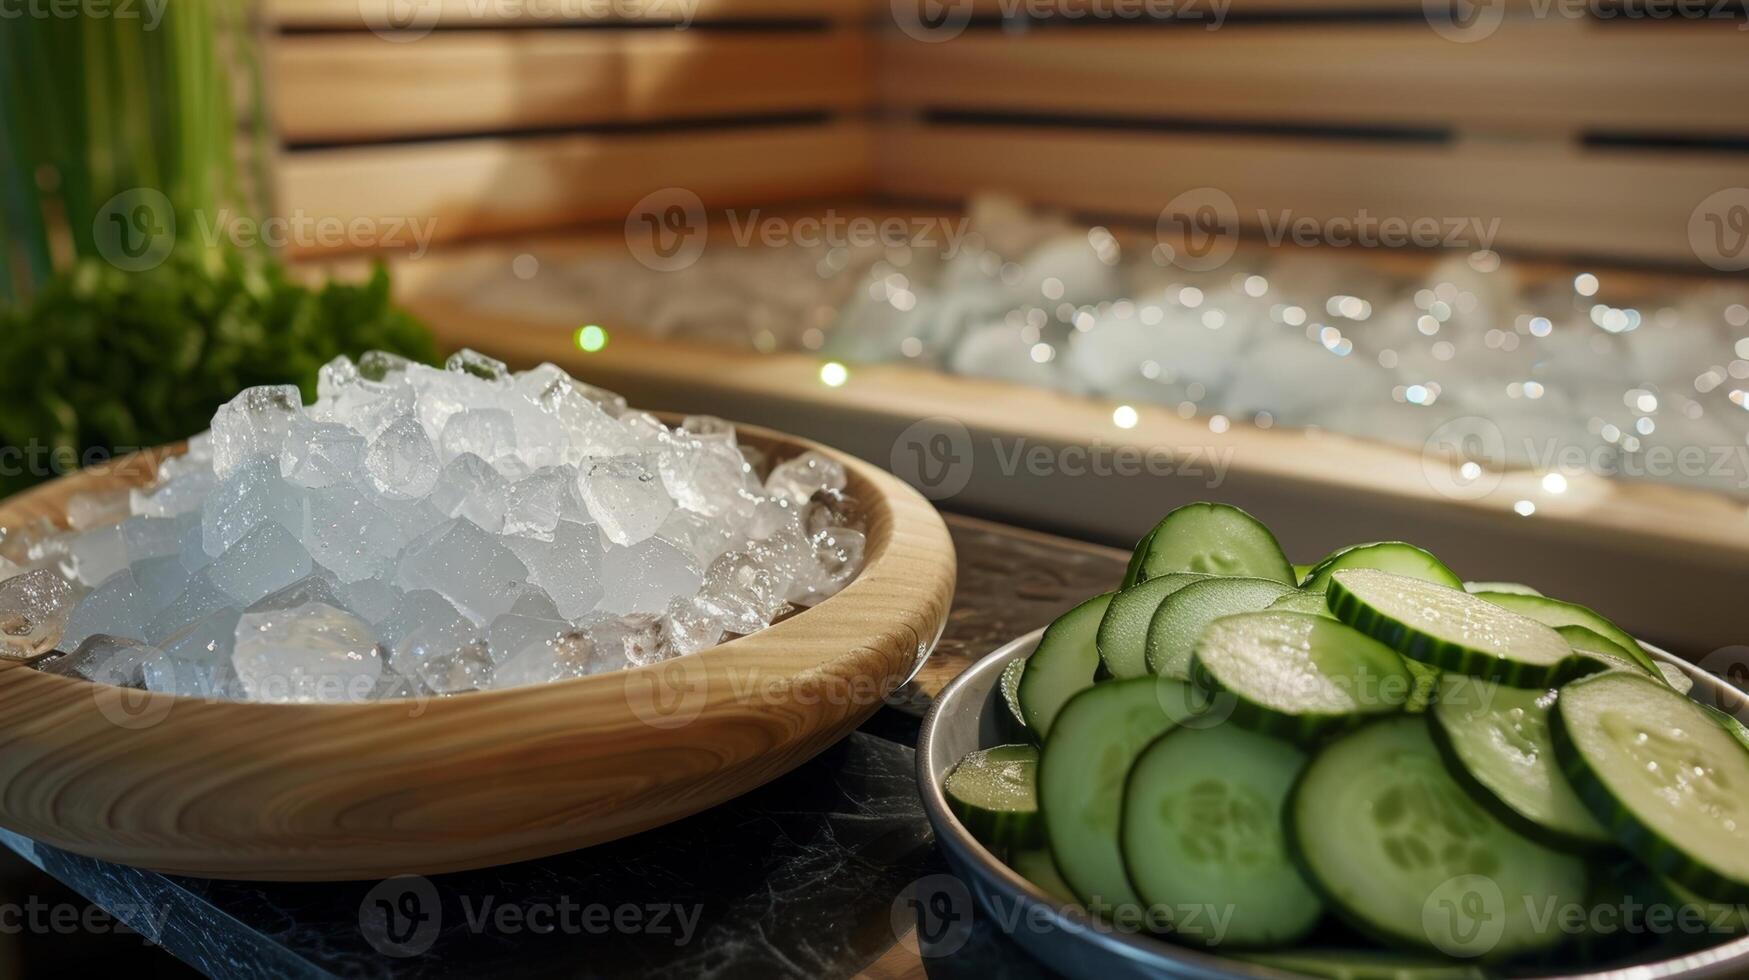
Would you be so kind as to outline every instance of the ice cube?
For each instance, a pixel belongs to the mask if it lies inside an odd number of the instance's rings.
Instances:
[[[71,539],[69,546],[75,572],[79,581],[86,586],[96,586],[128,565],[127,547],[119,524],[82,533]]]
[[[675,508],[657,531],[656,536],[675,545],[692,557],[697,566],[703,568],[729,547],[729,543],[735,538],[734,529],[724,522],[690,510]]]
[[[440,593],[476,623],[488,623],[508,610],[515,600],[520,586],[528,580],[528,569],[500,539],[466,520],[457,520],[444,526],[415,547],[411,546],[399,562],[400,586],[407,590],[427,588]]]
[[[163,693],[211,699],[244,697],[232,665],[236,629],[241,615],[236,609],[225,609],[186,628],[161,644],[163,654],[147,660],[144,667],[144,678],[147,689]]]
[[[810,606],[842,590],[854,577],[862,566],[866,547],[866,539],[862,532],[847,528],[828,528],[815,534],[811,540],[813,561],[808,567],[807,574],[800,576],[787,597],[798,605]]]
[[[380,577],[391,567],[398,549],[404,542],[403,533],[389,514],[375,505],[370,497],[353,486],[336,486],[311,491],[308,502],[309,524],[308,548],[311,557],[333,573],[343,583]]]
[[[206,570],[192,574],[181,595],[166,608],[149,619],[144,638],[161,645],[178,632],[224,609],[233,607],[236,601],[212,583]]]
[[[213,665],[223,665],[225,673],[229,673],[236,636],[236,628],[243,613],[234,608],[224,608],[186,627],[162,641],[159,645],[167,654],[182,660]]]
[[[603,670],[613,670],[658,663],[679,655],[668,637],[662,615],[639,613],[593,620],[588,625],[588,630]]]
[[[595,609],[604,594],[601,579],[602,548],[596,525],[564,521],[558,525],[547,540],[531,538],[510,538],[507,543],[528,569],[529,581],[549,595],[564,619],[575,620]]]
[[[632,545],[649,538],[662,524],[674,505],[659,476],[652,455],[595,458],[587,460],[581,465],[578,480],[579,494],[589,513],[609,540],[620,545]]]
[[[305,498],[301,489],[291,486],[280,477],[276,460],[264,457],[253,457],[240,464],[227,478],[216,487],[202,509],[203,547],[208,555],[215,558],[223,554],[257,527],[267,523],[276,523],[298,537],[303,536],[307,519]]]
[[[424,688],[440,695],[451,695],[480,689],[489,683],[493,666],[483,642],[475,641],[456,649],[434,652],[418,661],[416,667],[416,675]]]
[[[823,488],[842,490],[846,487],[847,479],[844,467],[836,461],[816,451],[809,450],[793,458],[778,464],[766,480],[766,492],[783,497],[798,505],[806,503],[815,492]]]
[[[695,596],[673,598],[666,609],[666,620],[669,640],[677,655],[689,654],[715,645],[720,642],[725,631],[723,622],[702,606]]]
[[[115,489],[74,494],[66,501],[66,514],[69,525],[74,529],[86,530],[119,522],[130,514],[129,489]]]
[[[550,363],[543,363],[535,368],[519,373],[514,381],[517,386],[536,400],[564,399],[573,393],[594,405],[611,418],[617,418],[627,411],[626,399],[616,393],[579,381],[560,368]]]
[[[488,636],[491,656],[494,661],[502,663],[520,657],[529,647],[556,644],[573,628],[564,619],[545,619],[511,612],[498,617],[492,622]]]
[[[121,523],[120,528],[128,562],[132,564],[150,558],[180,555],[183,535],[192,522],[171,518],[131,517]]]
[[[444,469],[429,498],[429,502],[436,512],[447,518],[466,518],[486,530],[496,532],[502,529],[511,485],[499,471],[480,457],[472,454],[463,454],[454,458]]]
[[[751,489],[746,461],[734,445],[713,439],[695,440],[675,451],[659,455],[659,467],[664,485],[679,506],[688,510],[712,516],[727,515],[730,520],[743,519],[752,507],[752,499],[740,492]]]
[[[446,362],[446,370],[466,374],[489,382],[498,383],[507,382],[510,378],[510,372],[504,363],[488,356],[469,349],[463,349],[451,355]]]
[[[371,444],[365,458],[365,467],[377,491],[393,498],[414,499],[427,495],[435,484],[439,471],[437,454],[420,422],[411,416],[403,416],[390,424]]]
[[[184,566],[179,556],[171,555],[142,560],[133,564],[130,569],[139,588],[140,611],[149,621],[169,606],[183,593],[191,578],[191,574]]]
[[[575,517],[582,515],[570,495],[576,479],[574,472],[565,469],[549,468],[532,473],[515,484],[509,490],[504,516],[503,534],[547,541],[551,539],[563,513],[569,509]]]
[[[102,634],[141,641],[146,639],[146,616],[142,608],[138,586],[131,572],[124,570],[108,579],[94,591],[80,600],[73,612],[58,645],[63,650],[75,648],[93,635]]]
[[[629,547],[608,547],[602,556],[601,577],[604,593],[596,608],[606,613],[662,612],[673,595],[690,595],[698,591],[702,578],[699,568],[687,553],[670,543],[657,538],[650,538]]]
[[[742,634],[751,633],[768,625],[785,603],[777,577],[772,569],[747,551],[732,551],[718,558],[706,572],[698,597],[701,608],[722,621],[728,631]]]
[[[179,553],[185,568],[192,573],[201,571],[211,563],[213,557],[205,552],[203,520],[201,514],[197,511],[175,518],[179,523],[181,540]]]
[[[514,420],[510,412],[494,408],[480,408],[460,412],[450,417],[443,428],[441,439],[442,459],[447,462],[465,454],[472,454],[486,460],[495,460],[502,456],[514,456],[517,451],[517,436]]]
[[[221,408],[214,417],[211,429],[211,443],[214,471],[220,479],[228,478],[246,459],[277,454],[285,441],[292,419],[302,411],[302,397],[297,387],[288,385],[247,388]]]
[[[481,630],[440,594],[427,590],[418,590],[405,595],[393,613],[385,618],[378,638],[389,653],[389,667],[406,676],[418,678],[421,663],[434,658],[454,654],[471,645],[482,642]]]
[[[41,668],[43,672],[121,687],[138,688],[144,686],[143,668],[148,659],[163,655],[160,650],[131,638],[101,634],[95,634],[82,641],[73,653],[44,663]]]
[[[358,384],[361,376],[358,366],[346,355],[336,357],[319,369],[317,382],[318,404],[330,403],[343,396],[345,390]]]
[[[516,655],[497,664],[491,674],[491,688],[502,689],[566,680],[586,676],[597,671],[598,666],[593,643],[585,632],[571,631],[552,643],[539,643],[526,646]]]
[[[857,500],[840,490],[823,488],[813,495],[802,511],[802,528],[804,533],[810,537],[823,529],[839,527],[865,531],[866,523]]]
[[[174,517],[199,511],[218,483],[218,477],[209,469],[197,469],[174,477],[153,488],[136,488],[130,492],[130,510],[137,515],[156,517]]]
[[[565,619],[552,598],[544,589],[532,584],[525,584],[518,592],[517,598],[511,607],[510,613],[533,618],[552,619]]]
[[[65,579],[46,569],[35,569],[0,582],[0,657],[29,657],[52,649],[63,635],[74,607],[74,589]]]
[[[266,523],[257,527],[204,571],[212,583],[240,604],[247,605],[310,574],[312,570],[311,556],[289,531],[275,523]]]
[[[356,614],[354,610],[347,607],[338,589],[338,583],[320,572],[316,572],[261,598],[247,608],[247,612],[261,612],[278,609],[287,609],[311,603],[320,603]]]
[[[406,373],[415,364],[404,356],[379,350],[371,350],[361,355],[356,365],[359,378],[373,382],[383,384],[393,384],[404,380]]]
[[[351,610],[371,624],[380,624],[391,614],[402,598],[403,593],[383,578],[372,578],[349,583],[342,583],[339,588],[343,607]]]
[[[702,439],[711,439],[731,445],[735,445],[735,430],[732,424],[718,417],[703,415],[689,415],[682,418],[681,430],[689,435]]]
[[[300,414],[291,423],[279,461],[281,475],[288,483],[307,488],[321,488],[352,483],[361,471],[367,447],[365,438],[339,422],[321,422]]]
[[[260,701],[310,703],[342,703],[369,700],[383,672],[376,637],[368,625],[354,615],[322,603],[309,603],[291,608],[244,613],[238,622],[233,664],[244,691],[250,699]]]

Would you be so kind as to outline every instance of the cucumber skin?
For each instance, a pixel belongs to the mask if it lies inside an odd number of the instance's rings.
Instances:
[[[1403,541],[1380,541],[1353,545],[1337,550],[1315,564],[1302,581],[1302,587],[1314,591],[1327,591],[1330,575],[1337,569],[1347,567],[1373,567],[1399,574],[1408,574],[1374,565],[1342,565],[1341,561],[1353,552],[1385,546],[1408,549],[1426,558],[1431,570],[1444,575],[1425,580],[1463,591],[1465,583],[1439,559],[1426,550]],[[1413,575],[1419,579],[1425,576]]]
[[[1586,806],[1617,842],[1647,867],[1710,900],[1721,902],[1749,902],[1749,883],[1736,881],[1700,865],[1675,844],[1642,823],[1615,799],[1574,744],[1566,730],[1563,712],[1567,699],[1558,698],[1551,713],[1551,735],[1562,771]],[[1648,682],[1678,697],[1683,697],[1649,678]]]
[[[1575,624],[1592,630],[1622,649],[1649,674],[1658,675],[1656,664],[1632,636],[1589,607],[1540,595],[1530,596],[1522,593],[1502,592],[1479,592],[1474,595],[1514,612],[1548,623],[1521,610],[1527,607],[1539,605],[1549,608],[1574,610],[1580,620],[1589,618],[1593,623],[1580,622]]]
[[[1568,853],[1587,855],[1608,853],[1616,848],[1613,840],[1595,840],[1568,835],[1536,823],[1510,807],[1471,774],[1451,740],[1451,735],[1439,721],[1435,711],[1429,710],[1425,712],[1432,739],[1451,777],[1481,806],[1508,827],[1523,836],[1552,849]]]
[[[1126,571],[1119,590],[1127,589],[1135,585],[1140,581],[1142,569],[1149,548],[1158,527],[1148,529],[1137,543],[1127,564]]]
[[[1031,668],[1041,662],[1039,653],[1046,650],[1047,641],[1051,640],[1053,631],[1065,620],[1077,613],[1091,614],[1088,607],[1096,603],[1108,604],[1115,593],[1105,593],[1083,601],[1065,613],[1047,627],[1033,653],[1027,657],[1028,668],[1023,672],[1017,688],[1017,698],[1022,710],[1022,721],[1033,734],[1035,740],[1042,742],[1047,735],[1050,723],[1071,697],[1096,683],[1103,668],[1094,641],[1097,631],[1098,620],[1094,621],[1092,629],[1088,633],[1086,647],[1091,654],[1087,667],[1087,682],[1060,699],[1050,717],[1032,717],[1044,709],[1028,708],[1037,698],[1028,698],[1029,682],[1040,683]],[[1048,656],[1054,658],[1065,654],[1053,653]],[[1102,618],[1105,606],[1101,605],[1099,613]],[[1068,630],[1066,623],[1062,628]]]
[[[1514,687],[1535,689],[1557,687],[1572,668],[1571,658],[1548,666],[1540,666],[1505,660],[1411,630],[1397,622],[1376,612],[1332,577],[1327,592],[1329,606],[1336,619],[1392,648],[1404,656],[1449,672],[1465,674]]]
[[[1163,568],[1151,570],[1147,567],[1154,540],[1180,512],[1191,512],[1197,510],[1224,510],[1233,512],[1252,525],[1274,545],[1276,554],[1280,557],[1279,568],[1235,573],[1249,577],[1267,578],[1295,588],[1299,581],[1278,540],[1264,523],[1239,508],[1212,502],[1196,502],[1177,507],[1160,520],[1138,546],[1135,579],[1131,582],[1126,571],[1126,586],[1176,571],[1194,572],[1199,570],[1188,568]]]
[[[1225,712],[1226,720],[1256,733],[1276,737],[1300,746],[1309,746],[1325,738],[1351,730],[1367,722],[1396,712],[1357,713],[1346,715],[1288,715],[1256,703],[1220,685],[1198,656],[1193,655],[1189,671],[1191,683],[1208,694],[1211,706],[1224,702],[1225,707],[1211,707],[1210,712]]]
[[[965,804],[951,794],[944,794],[947,798],[950,810],[969,833],[1000,859],[1006,860],[1007,856],[1015,851],[1035,848],[1044,845],[1045,835],[1041,811],[1021,812],[993,810]]]
[[[1000,715],[1005,737],[1036,744],[1038,740],[1034,732],[1026,725],[1018,699],[1018,688],[1028,658],[1018,658],[1004,668],[999,683],[1004,709]]]

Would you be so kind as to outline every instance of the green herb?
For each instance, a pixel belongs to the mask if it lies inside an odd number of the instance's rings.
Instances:
[[[83,463],[91,450],[123,452],[182,439],[205,429],[217,408],[245,387],[296,382],[312,400],[318,367],[338,355],[382,349],[431,363],[437,353],[430,335],[416,319],[392,305],[387,272],[379,266],[364,284],[331,283],[312,290],[291,280],[281,266],[255,255],[190,248],[176,251],[161,266],[145,272],[125,273],[99,260],[83,260],[46,282],[28,306],[0,307],[0,494],[9,494],[60,472],[73,453]]]

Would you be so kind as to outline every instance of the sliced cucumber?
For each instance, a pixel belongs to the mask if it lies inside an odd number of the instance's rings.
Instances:
[[[1315,566],[1311,565],[1296,564],[1291,565],[1294,577],[1297,583],[1302,585],[1309,577]]]
[[[1175,572],[1194,572],[1214,575],[1260,577],[1295,586],[1293,570],[1272,533],[1262,524],[1240,509],[1218,503],[1195,503],[1176,508],[1160,521],[1144,541],[1145,549],[1135,581],[1139,582]]]
[[[1156,610],[1166,597],[1190,584],[1212,578],[1198,573],[1170,573],[1122,590],[1113,597],[1099,625],[1096,642],[1101,660],[1110,675],[1118,678],[1137,677],[1149,674],[1146,658],[1146,646],[1150,623]]]
[[[1512,611],[1552,627],[1569,626],[1582,626],[1602,636],[1623,650],[1647,672],[1656,672],[1655,663],[1632,636],[1607,619],[1585,606],[1537,595],[1498,591],[1477,593],[1478,596]]]
[[[1551,727],[1557,757],[1580,797],[1613,837],[1647,866],[1713,901],[1749,901],[1749,752],[1698,705],[1659,682],[1638,674],[1615,670],[1571,682],[1562,688]]]
[[[1575,672],[1591,673],[1597,670],[1623,669],[1641,673],[1647,673],[1642,664],[1620,645],[1585,627],[1574,625],[1556,626],[1557,631],[1581,659],[1590,663],[1593,667],[1575,668]]]
[[[1387,541],[1350,546],[1332,553],[1317,564],[1303,586],[1307,591],[1324,592],[1333,571],[1346,568],[1371,568],[1420,579],[1456,589],[1464,588],[1462,580],[1434,555],[1413,545],[1398,541]]]
[[[1674,664],[1659,662],[1655,664],[1661,677],[1669,687],[1681,694],[1688,695],[1691,691],[1695,682],[1691,677]]]
[[[1149,529],[1137,543],[1128,562],[1125,575],[1120,586],[1120,591],[1131,588],[1140,581],[1142,565],[1147,555],[1154,536],[1154,529]]]
[[[1029,656],[1017,689],[1017,696],[1025,725],[1041,740],[1047,736],[1054,716],[1074,694],[1092,685],[1100,663],[1096,646],[1097,628],[1114,593],[1105,593],[1083,602],[1061,616],[1046,628],[1035,651]]]
[[[1302,975],[1330,980],[1483,980],[1488,974],[1473,966],[1456,964],[1438,959],[1372,950],[1341,950],[1317,948],[1289,950],[1275,953],[1239,953],[1235,958]]]
[[[1595,820],[1561,773],[1549,735],[1549,711],[1559,692],[1506,687],[1474,678],[1460,690],[1441,695],[1429,713],[1432,734],[1455,779],[1512,828],[1551,847],[1574,851],[1596,850],[1613,842],[1607,831]]]
[[[1325,595],[1322,591],[1312,592],[1301,588],[1284,594],[1267,608],[1273,610],[1299,612],[1322,616],[1333,619],[1335,617],[1329,611]]]
[[[1026,725],[1020,704],[1018,691],[1020,682],[1027,665],[1027,658],[1017,658],[1004,667],[999,679],[999,685],[1003,701],[1003,728],[1017,737],[1032,738],[1032,733]]]
[[[1543,595],[1540,591],[1532,587],[1521,583],[1509,582],[1481,581],[1466,581],[1463,585],[1464,590],[1474,594],[1486,592],[1507,593],[1536,596]]]
[[[1043,841],[1042,822],[1037,804],[1036,773],[1039,756],[1037,748],[1031,745],[1003,745],[970,753],[957,764],[944,781],[943,789],[951,809],[972,835],[999,854],[1040,845]]]
[[[1322,904],[1287,859],[1282,817],[1283,803],[1306,760],[1304,754],[1287,743],[1228,725],[1204,730],[1175,728],[1145,748],[1130,771],[1123,798],[1119,840],[1128,879],[1149,909],[1223,909],[1225,917],[1200,915],[1173,922],[1172,935],[1199,946],[1266,947],[1297,941],[1312,929],[1322,913]]]
[[[1224,617],[1210,624],[1197,644],[1191,673],[1197,682],[1231,696],[1231,720],[1247,728],[1305,742],[1376,714],[1401,712],[1416,683],[1396,652],[1332,619],[1301,613],[1265,611]]]
[[[1418,714],[1424,713],[1434,702],[1442,685],[1448,681],[1448,677],[1437,668],[1403,656],[1401,661],[1412,677],[1414,686],[1409,698],[1404,702],[1404,712]],[[1461,681],[1467,681],[1472,679],[1462,675],[1451,675]]]
[[[1542,847],[1517,834],[1481,807],[1450,777],[1422,719],[1406,717],[1376,721],[1329,744],[1314,757],[1299,780],[1288,805],[1289,843],[1303,871],[1333,909],[1357,928],[1393,944],[1465,958],[1503,958],[1552,947],[1565,935],[1543,912],[1585,899],[1587,870],[1580,860]]]
[[[1680,883],[1666,879],[1662,884],[1681,907],[1696,909],[1694,916],[1702,922],[1701,929],[1715,936],[1726,936],[1739,935],[1749,932],[1749,906],[1741,903],[1725,903],[1710,901],[1702,897]]]
[[[1407,656],[1452,672],[1463,673],[1514,686],[1541,689],[1555,686],[1573,655],[1566,641],[1551,627],[1463,591],[1373,569],[1343,569],[1332,574],[1328,601],[1337,618]]]
[[[1749,750],[1749,727],[1733,715],[1713,706],[1702,704],[1702,709],[1712,721],[1729,734],[1747,750]]]
[[[1015,872],[1048,895],[1068,905],[1078,905],[1079,901],[1059,873],[1047,848],[1042,847],[1015,852],[1010,858],[1010,866]]]
[[[1088,909],[1119,924],[1138,928],[1151,925],[1149,917],[1125,875],[1117,834],[1124,782],[1136,756],[1151,742],[1179,722],[1172,706],[1191,704],[1195,695],[1180,681],[1149,677],[1105,682],[1078,693],[1064,705],[1045,744],[1039,767],[1039,794],[1051,854],[1062,877]]]
[[[1188,680],[1191,659],[1197,642],[1209,624],[1222,616],[1262,610],[1294,589],[1269,579],[1223,577],[1192,583],[1169,595],[1159,606],[1148,625],[1145,660],[1148,671],[1162,676]]]

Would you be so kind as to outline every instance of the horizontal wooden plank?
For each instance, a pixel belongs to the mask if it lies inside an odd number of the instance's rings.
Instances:
[[[867,35],[855,31],[791,32],[768,35],[712,32],[531,30],[441,32],[413,44],[398,44],[370,34],[290,35],[273,44],[277,122],[287,142],[336,141],[730,115],[861,108],[868,103],[871,82]]]
[[[616,21],[678,23],[767,20],[840,20],[864,17],[872,0],[418,0],[410,4],[405,0],[265,0],[270,20],[285,28],[348,28],[398,27],[421,31],[439,28],[497,25],[509,26],[542,23],[582,23]]]
[[[1152,219],[1176,196],[1189,189],[1217,188],[1233,199],[1240,225],[1281,228],[1282,222],[1403,218],[1467,224],[1464,244],[1697,264],[1687,236],[1691,212],[1709,193],[1749,181],[1749,159],[1739,155],[1605,150],[1504,142],[1452,145],[1223,135],[1116,132],[997,126],[936,126],[892,124],[879,139],[876,185],[886,193],[924,200],[960,199],[978,190],[1003,190],[1038,203]]]
[[[579,135],[517,139],[471,139],[395,146],[328,149],[287,153],[279,164],[280,212],[298,228],[311,229],[336,221],[360,221],[365,231],[318,240],[305,233],[289,244],[294,254],[386,247],[405,249],[421,245],[409,236],[431,230],[427,241],[450,241],[479,235],[555,227],[592,220],[622,220],[643,197],[664,188],[683,188],[697,194],[706,208],[858,193],[867,185],[871,150],[867,124],[845,122],[814,126],[781,126],[627,135]]]
[[[1494,35],[1471,43],[1452,43],[1421,24],[1301,24],[1234,28],[1218,31],[1138,31],[1115,27],[1014,34],[975,30],[943,43],[922,43],[900,34],[890,36],[880,51],[882,98],[897,105],[1048,113],[1117,114],[1214,120],[1570,131],[1587,128],[1692,133],[1749,134],[1749,65],[1744,36],[1731,25],[1660,25],[1654,30],[1619,29],[1530,20],[1508,22]]]

